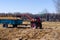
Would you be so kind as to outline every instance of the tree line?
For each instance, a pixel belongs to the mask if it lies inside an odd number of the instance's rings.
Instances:
[[[53,13],[48,13],[40,14],[36,14],[24,13],[6,13],[8,14],[4,13],[0,13],[0,17],[8,16],[6,17],[10,16],[8,17],[12,16],[13,17],[18,17],[22,14],[26,14],[34,18],[36,17],[40,17],[42,21],[60,21],[60,14],[55,13],[57,14]]]

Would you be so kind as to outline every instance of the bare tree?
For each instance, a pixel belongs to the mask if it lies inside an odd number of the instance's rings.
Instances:
[[[56,13],[60,13],[60,0],[53,0],[54,3],[56,8]]]

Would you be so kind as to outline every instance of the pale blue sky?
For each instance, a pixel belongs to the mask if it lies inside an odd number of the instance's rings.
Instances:
[[[48,9],[49,12],[54,12],[55,10],[54,4],[52,0],[0,0],[0,12],[19,12],[23,13],[24,12],[35,13],[35,14],[40,12],[44,10],[45,8]]]

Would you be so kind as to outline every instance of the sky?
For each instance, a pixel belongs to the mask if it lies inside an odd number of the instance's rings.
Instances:
[[[55,8],[54,4],[52,0],[0,0],[0,13],[5,12],[5,13],[12,12],[10,13],[19,12],[24,13],[28,12],[31,13],[36,14],[44,10],[45,9],[47,9],[49,13],[50,12],[55,12]]]

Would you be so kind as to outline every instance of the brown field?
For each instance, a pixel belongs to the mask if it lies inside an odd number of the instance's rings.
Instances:
[[[0,28],[0,40],[20,40],[18,39],[27,40],[60,40],[60,22],[44,22],[42,23],[43,25],[43,29],[33,29],[29,28],[31,29],[26,29],[14,28]]]

